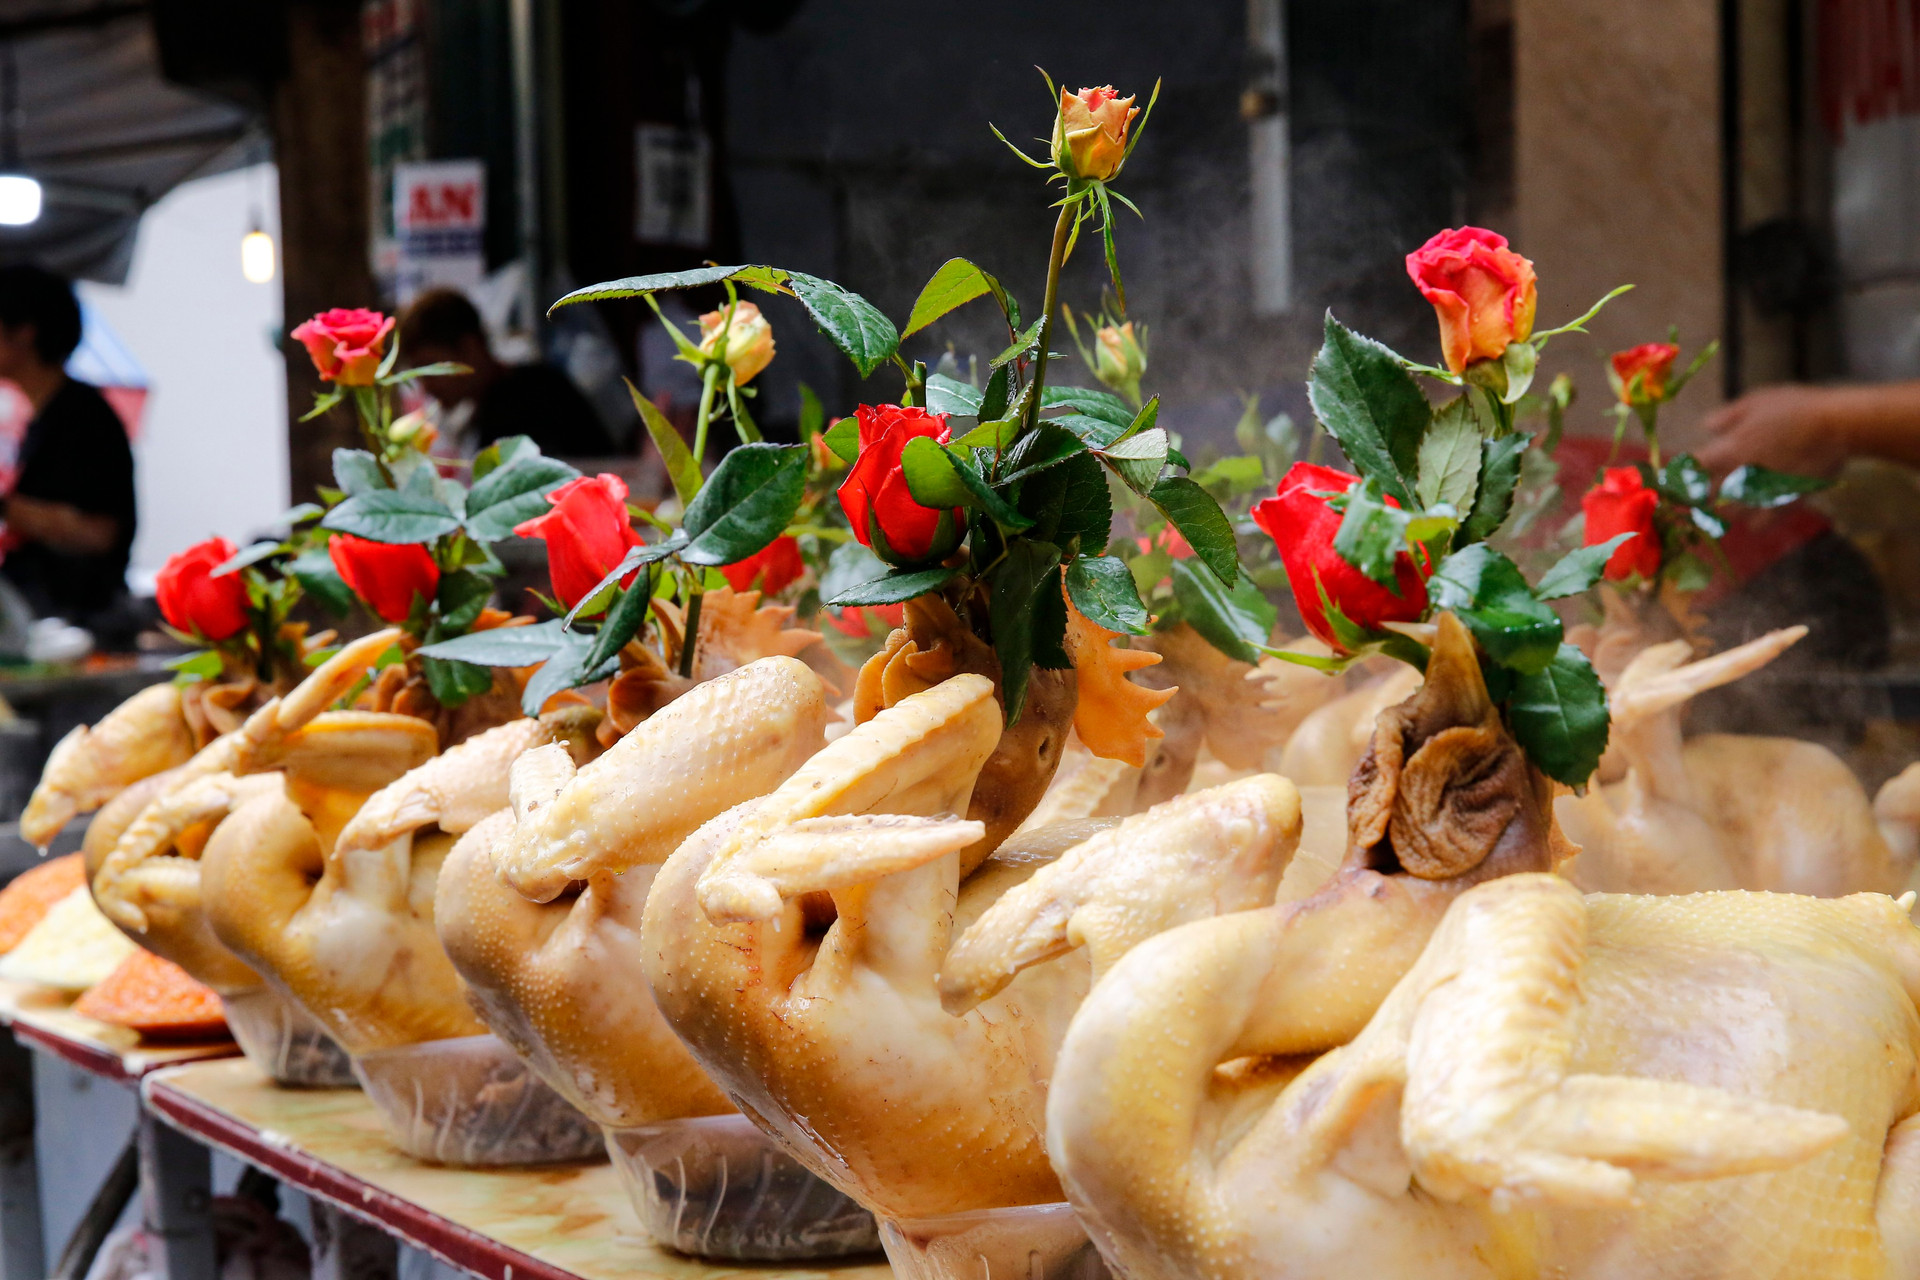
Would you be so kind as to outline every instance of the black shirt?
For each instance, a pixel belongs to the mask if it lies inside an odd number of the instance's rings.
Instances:
[[[112,549],[95,555],[68,554],[34,541],[9,549],[0,568],[38,613],[79,621],[111,604],[125,590],[125,575],[136,526],[133,457],[124,424],[94,386],[68,378],[28,426],[20,451],[16,494],[72,506],[87,514],[113,516],[120,530]]]
[[[484,448],[507,436],[526,435],[548,456],[575,457],[606,457],[615,451],[600,417],[569,376],[552,366],[541,364],[508,366],[477,400],[471,422],[479,447]]]

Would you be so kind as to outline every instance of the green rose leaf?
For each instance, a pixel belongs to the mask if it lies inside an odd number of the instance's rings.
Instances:
[[[804,445],[744,444],[728,453],[685,512],[681,526],[689,541],[679,554],[689,564],[720,566],[734,563],[760,551],[778,536],[791,520],[803,496],[807,453]]]
[[[1021,532],[1032,527],[1034,521],[1009,502],[987,480],[978,460],[967,455],[965,451],[945,450],[944,454],[958,478],[969,493],[969,501],[964,504],[980,509],[1005,532]]]
[[[928,376],[925,387],[925,407],[929,413],[976,417],[980,412],[984,394],[981,390],[957,379],[936,373]]]
[[[533,674],[523,694],[522,709],[528,716],[537,716],[547,700],[557,693],[612,676],[618,672],[618,657],[609,659],[597,668],[588,666],[586,659],[595,639],[586,635],[573,635]]]
[[[215,567],[211,575],[216,577],[226,575],[260,562],[281,551],[284,544],[271,540],[262,540],[254,543]]]
[[[1585,786],[1591,779],[1608,742],[1609,720],[1605,689],[1586,658],[1574,645],[1562,643],[1550,662],[1538,672],[1517,675],[1507,713],[1516,739],[1533,763],[1551,778],[1571,786]]]
[[[849,358],[864,379],[898,350],[900,336],[891,321],[867,300],[835,283],[799,272],[789,272],[788,284],[824,334]]]
[[[1107,391],[1065,386],[1048,385],[1042,393],[1042,407],[1044,412],[1062,408],[1107,422],[1124,430],[1131,426],[1136,416],[1133,410],[1117,395]]]
[[[744,266],[708,266],[683,271],[628,277],[587,286],[564,295],[549,308],[549,317],[556,309],[579,302],[640,297],[656,292],[705,286],[736,279],[765,291],[775,290],[788,274],[775,268]]]
[[[1156,427],[1136,435],[1129,436],[1106,448],[1096,450],[1097,455],[1134,491],[1143,495],[1151,491],[1167,464],[1169,445],[1167,432]]]
[[[493,687],[493,672],[486,667],[428,656],[421,659],[422,671],[434,696],[446,708],[458,707],[470,698],[486,692]]]
[[[1398,556],[1406,551],[1412,517],[1407,511],[1387,505],[1382,498],[1377,480],[1370,477],[1348,492],[1346,509],[1334,541],[1334,550],[1345,561],[1374,581],[1399,594],[1396,564]]]
[[[353,607],[354,597],[335,567],[326,548],[322,546],[305,552],[287,563],[286,574],[298,582],[305,594],[318,602],[330,614],[337,617],[346,615]]]
[[[630,548],[620,561],[590,590],[576,602],[562,620],[564,628],[571,629],[576,619],[583,615],[597,613],[606,606],[607,599],[619,586],[620,582],[640,567],[658,562],[682,550],[688,541],[684,530],[678,530],[660,543],[646,544]]]
[[[1643,462],[1636,464],[1644,483],[1679,505],[1697,506],[1706,503],[1712,497],[1712,482],[1710,472],[1690,454],[1681,454],[1672,458],[1656,471],[1650,464]]]
[[[997,371],[1003,366],[1028,355],[1037,348],[1045,322],[1044,317],[1017,335],[1014,341],[990,361],[989,368]]]
[[[349,497],[392,487],[371,452],[358,449],[336,448],[333,454],[333,472],[337,487]]]
[[[826,604],[837,608],[900,603],[940,589],[960,571],[956,568],[937,566],[932,568],[890,572],[882,576],[854,583],[825,599]]]
[[[1507,557],[1481,542],[1443,559],[1427,584],[1428,598],[1436,609],[1453,611],[1472,633],[1480,646],[1495,662],[1524,673],[1537,673],[1553,661],[1562,639],[1562,624],[1557,615],[1536,597],[1519,568]]]
[[[1527,392],[1534,378],[1538,359],[1538,349],[1530,342],[1516,341],[1508,343],[1501,361],[1505,375],[1506,387],[1502,397],[1503,402],[1509,405],[1517,403]]]
[[[1149,617],[1128,565],[1116,556],[1078,556],[1067,567],[1065,575],[1066,590],[1076,609],[1090,621],[1107,630],[1136,635],[1147,635]]]
[[[525,456],[537,456],[542,453],[537,444],[524,434],[504,437],[476,453],[470,477],[476,484],[494,470]]]
[[[530,666],[547,660],[568,644],[561,620],[556,619],[532,625],[494,628],[422,646],[417,652],[421,655],[485,667],[515,667]]]
[[[1217,502],[1190,477],[1174,476],[1159,481],[1147,494],[1147,498],[1186,540],[1200,559],[1225,585],[1232,586],[1238,578],[1238,553],[1231,524]]]
[[[1105,448],[1122,437],[1127,429],[1103,419],[1079,413],[1070,413],[1043,419],[1046,424],[1067,429],[1091,447],[1097,449]]]
[[[1003,449],[1012,442],[1018,433],[1019,422],[1011,420],[985,422],[950,442],[955,447],[979,448],[997,451]]]
[[[1465,545],[1484,540],[1499,528],[1511,511],[1515,489],[1518,483],[1523,455],[1531,440],[1529,436],[1516,433],[1486,441],[1483,447],[1476,496],[1458,537],[1457,545]]]
[[[1482,451],[1482,440],[1477,418],[1463,395],[1444,405],[1434,416],[1432,426],[1422,441],[1418,454],[1417,495],[1422,506],[1430,508],[1444,503],[1458,511],[1469,511],[1477,491]]]
[[[1087,444],[1072,432],[1049,421],[1043,421],[1036,430],[1020,438],[1006,456],[1001,483],[1010,483],[1053,467],[1086,450]]]
[[[1278,613],[1249,579],[1243,577],[1235,587],[1228,589],[1211,573],[1200,570],[1191,560],[1173,560],[1171,567],[1174,597],[1186,622],[1224,655],[1251,664],[1259,662],[1260,648],[1268,643]]]
[[[198,651],[167,660],[166,666],[175,672],[174,683],[180,685],[217,678],[223,673],[225,665],[219,653],[211,649]]]
[[[1600,544],[1579,548],[1563,557],[1544,574],[1534,589],[1535,598],[1544,601],[1576,595],[1588,590],[1601,578],[1608,560],[1616,549],[1637,534],[1624,532]]]
[[[909,337],[966,303],[991,292],[1005,308],[1004,294],[998,280],[966,258],[955,257],[943,264],[927,282],[913,306],[902,338]]]
[[[823,438],[827,446],[841,462],[850,465],[856,461],[859,453],[859,428],[857,419],[850,415],[837,421],[824,433]]]
[[[678,430],[653,401],[643,395],[629,379],[626,384],[650,438],[661,455],[666,471],[683,508],[691,503],[703,484],[700,462],[694,458],[687,443]]]
[[[389,544],[425,543],[458,529],[461,523],[451,510],[437,498],[422,494],[383,489],[349,497],[330,511],[321,523],[327,529]]]
[[[494,470],[475,484],[466,497],[466,528],[474,538],[485,543],[509,538],[517,525],[540,516],[550,509],[548,494],[580,475],[577,469],[556,459],[537,454],[519,457]]]
[[[1104,471],[1092,455],[1083,452],[1068,458],[1063,466],[1052,468],[1026,480],[1021,488],[1020,511],[1030,520],[1029,537],[1063,547],[1077,545],[1090,549],[1103,549],[1110,538],[1112,507]]]
[[[1830,487],[1834,481],[1827,478],[1782,472],[1759,466],[1746,465],[1737,468],[1727,476],[1722,484],[1719,495],[1722,499],[1764,509],[1787,505],[1805,495]]]
[[[1127,440],[1154,429],[1157,424],[1157,417],[1161,403],[1157,395],[1148,400],[1132,419],[1119,440]]]
[[[1410,508],[1415,502],[1419,447],[1433,415],[1431,407],[1414,378],[1390,349],[1348,329],[1327,313],[1324,344],[1313,362],[1308,392],[1313,411],[1362,475],[1379,480],[1382,490]]]
[[[903,450],[901,460],[902,471],[913,499],[923,506],[939,509],[975,505],[974,494],[957,473],[957,464],[950,454],[932,438],[922,436],[910,440]]]
[[[647,575],[640,577],[615,600],[598,631],[594,635],[593,644],[583,662],[590,668],[595,668],[615,658],[628,641],[637,635],[646,622],[652,599],[651,571]]]
[[[996,655],[1000,661],[1006,724],[1016,724],[1023,709],[1037,648],[1045,648],[1048,637],[1036,635],[1036,615],[1042,595],[1050,590],[1057,598],[1059,590],[1058,571],[1060,551],[1054,544],[1027,539],[1013,541],[990,577],[991,595],[989,611]],[[1058,648],[1058,638],[1052,639],[1052,647]]]
[[[443,573],[436,594],[439,616],[436,626],[440,633],[457,633],[465,630],[475,622],[492,597],[493,583],[489,577],[472,569],[463,568]]]
[[[885,576],[889,567],[864,546],[855,541],[847,541],[835,547],[829,556],[827,566],[818,585],[822,601],[832,602],[841,594],[855,586]]]

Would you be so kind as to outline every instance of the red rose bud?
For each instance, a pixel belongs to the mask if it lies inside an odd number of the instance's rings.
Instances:
[[[1328,505],[1328,495],[1345,492],[1359,483],[1358,477],[1325,467],[1296,462],[1281,480],[1276,495],[1253,506],[1252,519],[1274,539],[1286,570],[1298,612],[1312,634],[1340,653],[1344,651],[1325,615],[1328,604],[1365,630],[1376,630],[1390,621],[1418,621],[1427,605],[1424,571],[1404,551],[1396,558],[1397,593],[1372,580],[1338,554],[1333,544],[1344,517]],[[1386,503],[1399,506],[1390,496]]]
[[[431,601],[436,591],[441,573],[426,547],[418,543],[392,544],[377,542],[345,534],[335,534],[329,542],[329,555],[336,569],[351,590],[378,616],[391,624],[406,621],[413,609],[416,597]]]
[[[1120,98],[1110,85],[1096,88],[1084,88],[1076,95],[1063,87],[1051,147],[1053,163],[1071,178],[1109,180],[1117,175],[1125,159],[1131,123],[1139,113],[1132,96]]]
[[[1609,380],[1619,400],[1625,404],[1656,402],[1666,399],[1666,389],[1673,365],[1679,353],[1677,345],[1664,343],[1647,343],[1612,355],[1609,360]],[[1636,374],[1641,380],[1636,389],[1633,384]]]
[[[335,308],[320,313],[295,328],[291,336],[305,346],[322,380],[334,382],[342,386],[372,386],[385,353],[385,343],[395,324],[394,319],[379,312],[358,308]]]
[[[1658,573],[1661,562],[1661,544],[1652,519],[1659,500],[1656,492],[1645,487],[1639,471],[1634,467],[1606,468],[1602,482],[1583,496],[1581,503],[1585,516],[1585,546],[1599,545],[1624,532],[1637,535],[1619,546],[1610,556],[1603,572],[1607,579],[1620,582],[1636,574],[1649,580]]]
[[[1510,342],[1525,341],[1533,332],[1537,295],[1533,263],[1508,249],[1505,237],[1478,227],[1441,231],[1405,260],[1410,277],[1437,312],[1446,366],[1459,374],[1474,360],[1501,358]]]
[[[735,592],[743,592],[756,587],[768,596],[775,595],[802,576],[805,568],[796,537],[783,534],[755,555],[721,568],[721,572]]]
[[[891,556],[903,561],[920,561],[949,551],[963,525],[964,511],[956,507],[949,512],[920,505],[912,496],[901,465],[902,452],[913,438],[928,437],[943,445],[950,439],[946,415],[929,414],[922,408],[891,405],[861,406],[856,411],[859,428],[859,454],[836,494],[859,542],[877,550],[872,534],[876,525]],[[952,517],[947,546],[936,548],[942,514]]]
[[[158,573],[156,581],[157,604],[166,622],[177,630],[215,642],[227,640],[247,627],[249,599],[239,572],[214,577],[212,571],[237,553],[234,544],[223,538],[215,536],[173,555]]]
[[[904,604],[896,604],[869,606],[849,606],[836,611],[823,611],[823,615],[834,628],[849,637],[866,638],[870,633],[869,617],[877,618],[890,628],[897,628],[904,625]]]
[[[548,495],[551,511],[514,527],[520,537],[540,538],[546,541],[550,576],[555,597],[570,608],[586,598],[642,538],[633,528],[626,504],[628,489],[623,479],[606,472],[597,476],[576,478]],[[622,586],[632,583],[633,573],[622,580]]]

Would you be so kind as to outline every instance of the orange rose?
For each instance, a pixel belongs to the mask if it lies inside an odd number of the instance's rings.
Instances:
[[[707,356],[716,355],[724,326],[726,342],[725,360],[737,385],[744,386],[768,366],[774,357],[775,351],[772,329],[757,306],[750,302],[733,303],[730,322],[726,307],[698,317],[701,330],[700,351]]]
[[[385,344],[395,325],[394,319],[379,312],[358,308],[335,308],[317,314],[294,329],[291,336],[305,346],[321,379],[342,386],[372,386],[385,353]]]
[[[1077,95],[1063,88],[1052,143],[1052,162],[1071,178],[1109,180],[1117,175],[1125,158],[1129,129],[1139,109],[1133,107],[1134,97],[1119,98],[1111,86],[1084,88]]]
[[[1527,341],[1533,330],[1537,298],[1533,263],[1508,249],[1505,237],[1481,228],[1467,227],[1438,233],[1405,260],[1410,277],[1437,312],[1446,366],[1458,374],[1474,361],[1502,358],[1509,343]]]
[[[1678,346],[1666,343],[1648,343],[1611,355],[1609,362],[1609,380],[1622,404],[1657,402],[1665,400],[1667,383],[1678,354]],[[1640,380],[1638,387],[1633,386],[1636,374]]]

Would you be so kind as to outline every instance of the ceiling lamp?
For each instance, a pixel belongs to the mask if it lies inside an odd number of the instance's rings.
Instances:
[[[36,222],[41,215],[43,204],[43,190],[41,184],[31,177],[16,173],[0,174],[0,226],[24,226]]]
[[[5,56],[0,56],[0,226],[24,226],[36,222],[41,215],[44,201],[42,186],[37,180],[20,172],[17,126],[19,114],[18,95],[18,74],[13,45],[8,42],[0,51]]]
[[[275,245],[271,236],[256,226],[242,238],[240,249],[242,275],[248,282],[265,285],[273,280],[276,267]],[[0,178],[0,184],[6,179]]]

